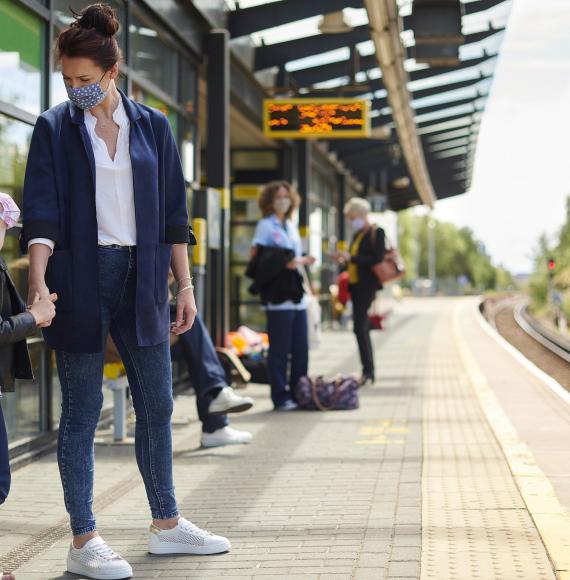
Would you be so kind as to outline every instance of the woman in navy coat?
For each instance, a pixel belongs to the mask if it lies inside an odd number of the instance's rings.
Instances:
[[[123,578],[131,576],[133,569],[98,536],[93,511],[93,440],[102,404],[103,350],[109,331],[120,352],[126,368],[137,419],[135,440],[136,458],[145,486],[153,520],[149,537],[149,552],[211,554],[229,550],[227,539],[207,533],[178,515],[172,476],[171,415],[173,406],[168,332],[180,334],[191,328],[196,312],[186,246],[196,242],[188,224],[185,184],[177,148],[167,119],[162,113],[127,98],[115,85],[121,56],[115,37],[119,24],[109,5],[97,4],[87,7],[58,38],[57,51],[69,100],[40,115],[32,137],[25,178],[22,247],[30,253],[29,295],[48,296],[52,291],[59,295],[57,317],[43,329],[48,347],[55,349],[62,392],[62,411],[59,430],[58,459],[66,507],[70,516],[73,538],[67,560],[67,570],[93,578]],[[178,282],[176,322],[169,324],[168,271],[171,266]]]

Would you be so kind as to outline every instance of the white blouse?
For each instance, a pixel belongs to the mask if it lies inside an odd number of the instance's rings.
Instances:
[[[85,123],[94,153],[96,173],[95,180],[96,188],[95,195],[98,230],[98,245],[105,245],[115,244],[123,246],[136,246],[136,230],[133,177],[129,148],[130,123],[123,104],[122,99],[113,113],[113,119],[119,127],[115,157],[111,159],[105,142],[96,133],[95,128],[97,120],[87,109],[84,114]],[[54,241],[42,238],[34,238],[27,244],[41,243],[48,245],[53,251]]]

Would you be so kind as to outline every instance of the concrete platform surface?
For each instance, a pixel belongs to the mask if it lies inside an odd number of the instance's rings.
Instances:
[[[373,332],[379,380],[360,391],[360,407],[357,411],[273,413],[266,386],[252,385],[246,391],[257,399],[253,411],[232,418],[232,426],[253,432],[251,445],[201,450],[193,396],[179,396],[175,405],[175,481],[181,513],[197,524],[232,539],[232,551],[214,557],[152,557],[146,551],[149,511],[131,446],[97,446],[95,505],[100,531],[111,546],[131,562],[137,578],[218,578],[368,580],[396,579],[533,580],[568,578],[570,545],[568,510],[569,455],[559,436],[570,428],[570,411],[541,381],[500,346],[477,320],[476,299],[407,299],[398,305],[386,332]],[[69,536],[56,462],[53,454],[14,472],[12,494],[0,511],[0,566],[15,568],[18,580],[79,578],[64,571]],[[311,354],[311,373],[329,375],[359,371],[354,335],[346,331],[328,331],[319,350]],[[542,402],[533,415],[533,397]]]

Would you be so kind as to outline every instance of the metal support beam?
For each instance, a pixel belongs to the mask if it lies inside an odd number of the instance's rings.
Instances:
[[[320,34],[283,42],[257,47],[255,53],[255,70],[260,70],[274,66],[281,66],[290,61],[320,54],[340,48],[351,46],[370,39],[368,25],[360,25],[349,32],[337,34]]]
[[[338,231],[337,249],[345,251],[347,248],[347,242],[346,238],[344,208],[346,202],[347,184],[347,175],[341,172],[338,176],[338,192],[339,192],[337,216],[337,233]]]
[[[228,25],[232,38],[248,35],[259,31],[319,15],[337,11],[347,8],[362,8],[362,0],[283,0],[279,2],[263,4],[249,8],[237,9],[229,13]]]
[[[309,197],[311,186],[312,144],[309,140],[296,140],[297,160],[298,186],[298,192],[301,197],[301,205],[299,209],[299,229],[302,240],[304,251],[308,252],[309,234]]]
[[[491,76],[482,75],[479,77],[458,82],[439,85],[424,89],[412,90],[412,94],[414,101],[431,96],[443,94],[461,89],[469,88],[483,81],[491,78]]]
[[[207,71],[208,92],[207,119],[207,148],[206,153],[207,185],[219,191],[221,203],[220,228],[220,249],[211,253],[213,263],[208,265],[208,271],[216,277],[215,283],[211,283],[212,292],[210,299],[212,306],[212,326],[210,330],[216,346],[224,346],[226,333],[229,329],[229,272],[230,218],[230,156],[229,123],[230,71],[229,32],[222,29],[214,29],[208,34],[207,43],[208,66]]]
[[[365,0],[365,6],[367,10],[378,62],[382,72],[383,82],[388,93],[388,98],[395,122],[401,148],[415,187],[423,203],[431,208],[435,201],[435,194],[429,176],[421,142],[417,133],[417,129],[413,116],[413,111],[410,105],[410,94],[407,87],[408,76],[404,68],[404,48],[400,39],[401,22],[399,16],[399,9],[396,0]]]

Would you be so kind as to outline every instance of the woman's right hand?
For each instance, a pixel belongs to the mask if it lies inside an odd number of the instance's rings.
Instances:
[[[42,328],[50,326],[51,322],[56,314],[55,303],[57,299],[57,294],[54,293],[47,296],[40,297],[39,293],[36,292],[32,303],[28,308],[35,319],[38,327]]]

